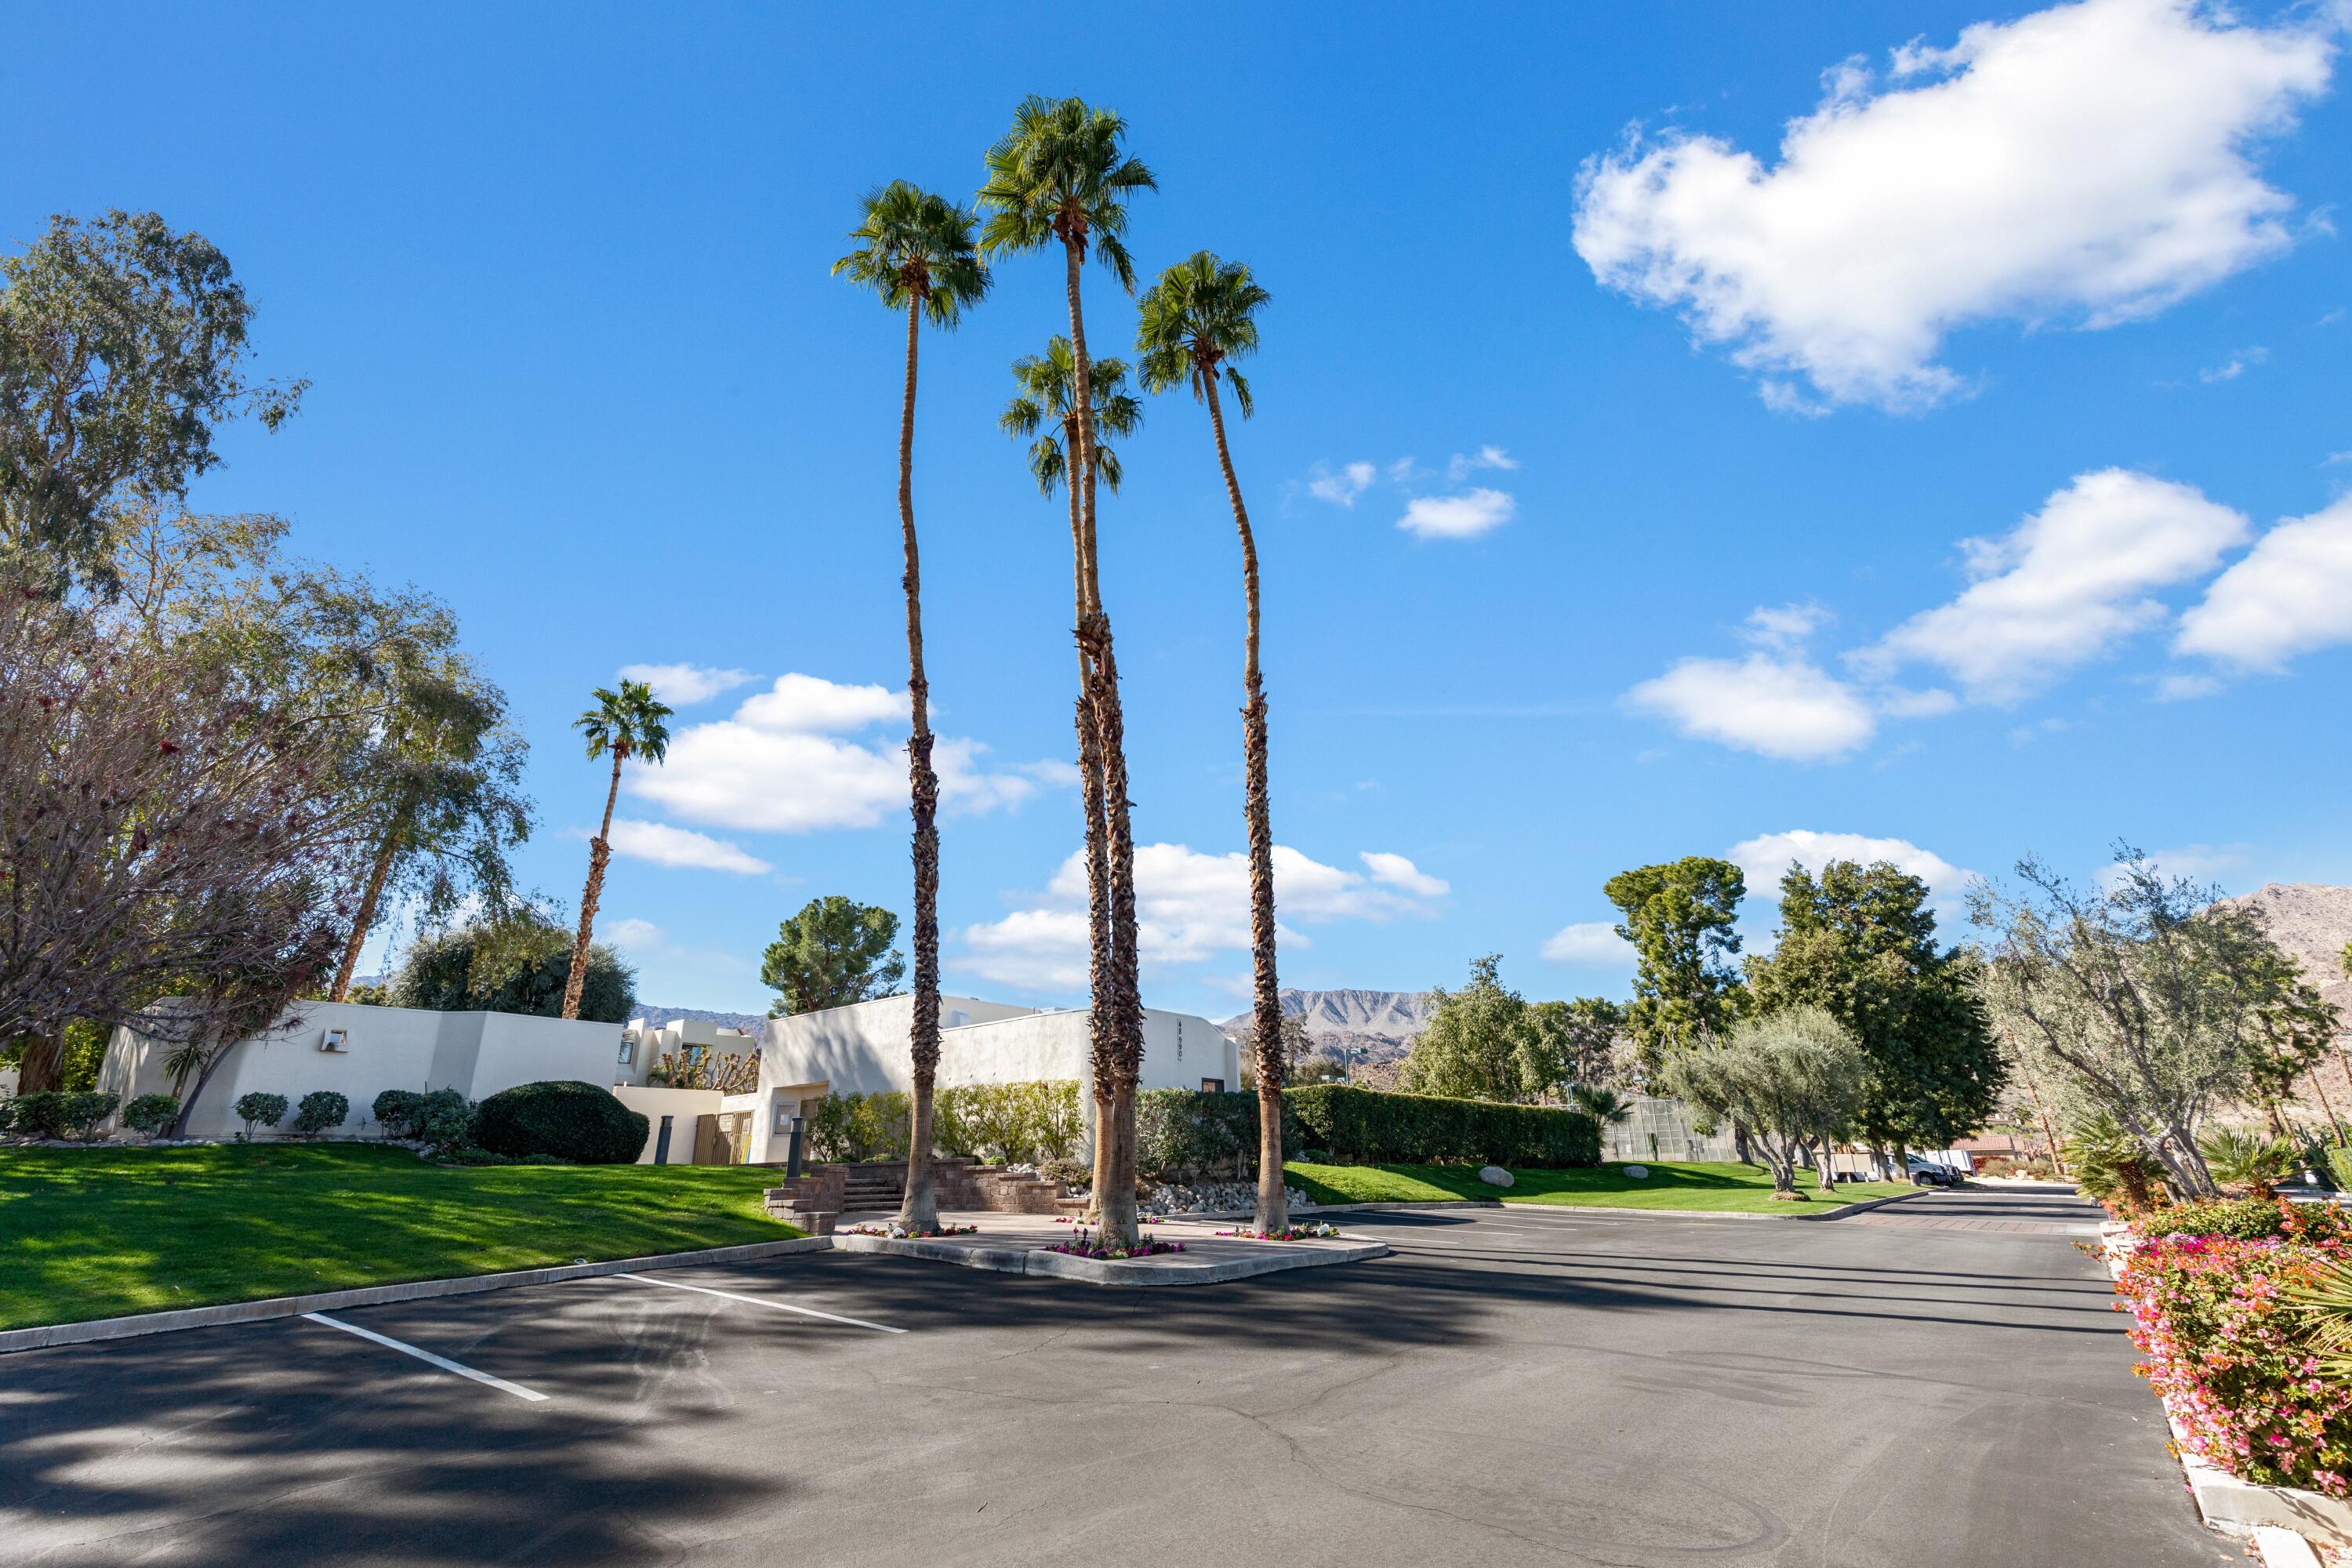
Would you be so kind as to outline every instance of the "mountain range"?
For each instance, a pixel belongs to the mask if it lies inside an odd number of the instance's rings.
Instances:
[[[1427,1026],[1434,1007],[1431,993],[1354,989],[1310,990],[1286,988],[1278,994],[1285,1016],[1303,1018],[1308,1037],[1321,1054],[1338,1059],[1346,1048],[1361,1048],[1363,1061],[1377,1063],[1399,1059],[1408,1053],[1413,1041]],[[1237,1038],[1252,1019],[1246,1011],[1218,1026],[1230,1037]]]

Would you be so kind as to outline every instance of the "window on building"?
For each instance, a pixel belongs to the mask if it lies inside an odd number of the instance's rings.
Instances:
[[[793,1100],[779,1100],[774,1107],[772,1131],[779,1134],[788,1134],[791,1129],[791,1122],[798,1110],[798,1102]]]
[[[1225,1089],[1224,1079],[1219,1079],[1202,1078],[1200,1081],[1201,1090],[1207,1092],[1223,1092]]]
[[[634,1037],[625,1035],[620,1043],[618,1054],[618,1064],[625,1066],[634,1065],[635,1044]]]

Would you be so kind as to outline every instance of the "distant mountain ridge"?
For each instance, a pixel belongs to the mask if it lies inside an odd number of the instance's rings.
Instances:
[[[644,1019],[648,1025],[655,1026],[683,1020],[709,1022],[723,1027],[743,1029],[762,1041],[767,1021],[765,1016],[687,1007],[664,1006],[641,1001],[632,1009],[631,1017]]]
[[[1308,1036],[1322,1054],[1337,1058],[1344,1047],[1360,1047],[1368,1062],[1396,1060],[1409,1052],[1413,1040],[1425,1029],[1433,1012],[1433,993],[1352,989],[1310,990],[1286,987],[1278,994],[1285,1016],[1304,1018]],[[1218,1026],[1228,1037],[1237,1037],[1252,1020],[1246,1011]]]

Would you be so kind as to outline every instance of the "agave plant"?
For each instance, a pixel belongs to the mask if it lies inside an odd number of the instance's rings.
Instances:
[[[2273,1195],[2273,1184],[2293,1173],[2299,1155],[2293,1140],[2268,1138],[2252,1129],[2221,1128],[2208,1133],[2198,1140],[2198,1148],[2213,1177],[2226,1184],[2244,1186],[2253,1197],[2267,1199]]]

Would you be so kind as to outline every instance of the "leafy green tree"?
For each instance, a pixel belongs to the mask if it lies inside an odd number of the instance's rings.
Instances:
[[[361,953],[388,896],[409,902],[420,924],[442,922],[470,894],[492,908],[508,901],[514,883],[508,853],[530,836],[532,810],[520,789],[528,745],[507,722],[505,696],[457,646],[456,621],[445,607],[418,595],[381,598],[366,585],[335,583],[312,590],[353,602],[340,612],[370,627],[365,652],[353,659],[349,677],[380,716],[360,785],[372,795],[376,843],[329,1000],[347,999]]]
[[[1220,390],[1222,380],[1245,419],[1253,414],[1252,389],[1233,363],[1254,354],[1259,346],[1258,314],[1271,299],[1243,263],[1225,262],[1205,249],[1166,269],[1140,299],[1137,343],[1142,385],[1155,395],[1186,386],[1207,407],[1217,459],[1239,538],[1245,612],[1244,688],[1244,811],[1249,854],[1252,943],[1256,1037],[1263,1043],[1256,1074],[1261,1131],[1255,1226],[1264,1232],[1287,1226],[1286,1185],[1282,1173],[1281,1099],[1283,1060],[1275,1047],[1280,1016],[1268,761],[1267,710],[1260,665],[1261,596],[1255,537],[1231,458]]]
[[[1074,372],[1081,531],[1076,554],[1080,610],[1076,636],[1084,672],[1078,714],[1080,767],[1099,769],[1103,802],[1102,849],[1088,848],[1094,939],[1093,1068],[1098,1104],[1095,1191],[1103,1228],[1115,1244],[1132,1247],[1139,1236],[1135,1209],[1135,1093],[1141,1063],[1142,1032],[1132,839],[1123,726],[1113,637],[1099,590],[1096,527],[1094,388],[1081,298],[1081,270],[1089,250],[1131,294],[1134,267],[1124,242],[1129,197],[1157,185],[1147,165],[1123,150],[1127,126],[1121,116],[1076,100],[1031,96],[1017,106],[1012,129],[988,150],[979,204],[985,216],[980,243],[983,256],[1019,254],[1057,244],[1062,247]]]
[[[892,949],[898,931],[898,916],[884,907],[865,905],[838,894],[815,899],[780,923],[778,939],[763,953],[761,983],[779,993],[768,1014],[772,1017],[816,1012],[894,994],[906,972],[903,956]]]
[[[1738,907],[1746,891],[1743,871],[1731,862],[1706,857],[1690,857],[1620,872],[1604,885],[1604,895],[1623,915],[1617,932],[1636,948],[1635,994],[1625,1022],[1646,1072],[1656,1073],[1669,1050],[1722,1031],[1740,1012],[1740,979],[1730,962],[1741,946],[1735,926]]]
[[[635,753],[658,763],[666,754],[668,737],[666,721],[673,710],[656,699],[648,683],[623,679],[617,691],[599,688],[592,693],[597,706],[581,714],[572,726],[583,731],[587,759],[593,761],[610,752],[613,760],[608,795],[599,833],[591,841],[591,859],[570,967],[570,977],[561,1016],[568,1019],[580,1017],[581,990],[588,973],[587,954],[592,942],[593,921],[610,855],[609,833],[625,762]]]
[[[306,384],[256,382],[245,374],[251,307],[225,255],[201,234],[174,232],[157,214],[110,210],[88,222],[60,215],[23,253],[0,259],[0,554],[60,596],[79,582],[110,595],[119,585],[114,548],[125,507],[179,500],[193,480],[219,464],[214,438],[221,425],[249,414],[272,431],[295,409]]]
[[[912,498],[912,460],[920,323],[927,318],[936,329],[950,330],[988,292],[990,278],[975,247],[971,212],[900,180],[866,197],[861,224],[849,235],[856,248],[835,263],[834,271],[875,292],[887,308],[906,311],[906,364],[900,429],[898,498],[902,534],[911,720],[909,759],[913,826],[915,970],[911,1041],[913,1088],[909,1163],[900,1221],[909,1229],[929,1232],[939,1225],[929,1168],[935,1081],[940,1051],[938,777],[933,767],[921,619],[919,556]]]
[[[1845,1134],[1859,1109],[1867,1061],[1850,1031],[1825,1009],[1801,1005],[1736,1022],[1718,1043],[1707,1048],[1675,1051],[1667,1060],[1662,1077],[1667,1089],[1712,1117],[1737,1121],[1748,1130],[1773,1178],[1776,1197],[1801,1202],[1793,1176],[1798,1157],[1808,1146]]]
[[[390,985],[390,1005],[440,1011],[489,1011],[552,1017],[568,1016],[599,1023],[625,1023],[635,1008],[635,973],[606,943],[592,944],[579,987],[571,984],[574,950],[570,936],[551,911],[520,902],[499,913],[456,927],[423,934],[410,946]],[[567,999],[577,999],[567,1016]]]
[[[1473,960],[1468,983],[1459,990],[1432,989],[1432,1016],[1402,1067],[1398,1086],[1406,1092],[1509,1102],[1526,1101],[1558,1082],[1558,1062],[1523,996],[1500,983],[1498,953]]]
[[[1563,1080],[1573,1085],[1601,1086],[1612,1083],[1618,1076],[1617,1047],[1627,1028],[1628,1016],[1625,1005],[1606,998],[1584,996],[1569,1002],[1537,1005],[1559,1009],[1560,1051]]]
[[[1927,884],[1889,864],[1832,860],[1818,876],[1795,865],[1781,879],[1780,927],[1774,952],[1748,963],[1748,984],[1756,1006],[1765,1013],[1807,1005],[1823,1007],[1854,1035],[1868,1062],[1855,1122],[1861,1135],[1874,1149],[1892,1151],[1896,1170],[1907,1147],[1938,1148],[1974,1131],[1994,1112],[2005,1078],[2005,1063],[1973,986],[1978,962],[1967,949],[1938,950]]]

